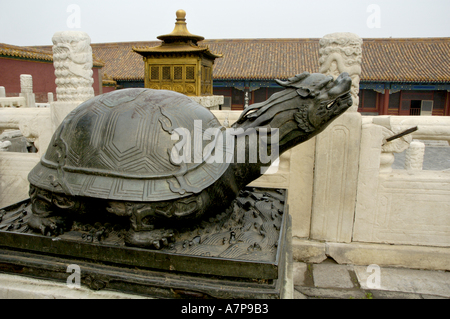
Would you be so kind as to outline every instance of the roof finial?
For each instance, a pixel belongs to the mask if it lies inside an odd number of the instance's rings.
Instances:
[[[186,17],[186,12],[181,9],[176,12],[176,17],[177,17],[174,29],[171,34],[158,36],[157,38],[166,42],[168,41],[170,42],[179,40],[186,41],[190,40],[195,42],[204,40],[204,37],[196,35],[190,33],[187,28]]]
[[[177,20],[177,21],[181,21],[179,20],[185,21],[186,13],[184,10],[181,9],[176,12]]]

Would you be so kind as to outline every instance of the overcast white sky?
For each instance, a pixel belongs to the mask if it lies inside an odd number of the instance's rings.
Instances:
[[[207,39],[242,38],[320,38],[329,33],[338,32],[353,32],[364,38],[395,37],[450,37],[450,0],[278,0],[126,0],[0,0],[0,42],[15,45],[50,45],[53,34],[58,31],[69,30],[78,30],[87,32],[94,43],[156,40],[156,36],[169,33],[173,30],[176,10],[183,9],[187,12],[188,29],[191,33],[203,36]]]

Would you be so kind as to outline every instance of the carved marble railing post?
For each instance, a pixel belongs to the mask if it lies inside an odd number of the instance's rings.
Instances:
[[[16,97],[6,97],[6,92],[5,87],[1,86],[0,87],[0,108],[14,108],[27,107],[27,101],[26,97],[21,94],[20,95],[22,96]],[[34,98],[34,93],[33,95],[33,100]],[[0,128],[0,132],[1,134],[1,130]]]
[[[362,40],[358,35],[351,33],[335,33],[324,36],[320,41],[319,59],[320,67],[319,72],[324,74],[331,75],[335,78],[342,72],[347,72],[352,79],[352,92],[353,106],[346,112],[357,112],[359,104],[359,87],[361,71],[362,53]]]
[[[347,72],[352,79],[352,90],[353,106],[332,123],[327,129],[316,137],[315,165],[311,225],[311,239],[339,242],[351,242],[357,189],[357,182],[358,178],[362,121],[361,114],[357,112],[359,101],[358,95],[361,70],[362,44],[362,39],[351,33],[335,33],[324,36],[320,41],[320,73],[331,75],[335,78],[342,72]]]
[[[380,174],[388,174],[392,172],[392,164],[394,163],[395,159],[394,153],[401,153],[407,149],[410,145],[412,139],[411,135],[407,135],[400,138],[384,144],[381,149],[382,152],[380,156]],[[387,127],[382,125],[382,131],[383,141],[390,137],[401,132],[401,128],[392,125]],[[373,122],[382,124],[382,120],[377,119]],[[390,123],[390,118],[387,118],[389,125]]]
[[[20,80],[21,92],[19,95],[20,97],[24,97],[26,102],[26,107],[36,107],[35,100],[35,95],[33,92],[33,83],[32,76],[27,74],[21,74],[20,76]]]
[[[77,31],[64,31],[55,33],[52,39],[53,43],[53,56],[56,80],[55,79],[56,86],[57,102],[51,103],[52,113],[53,132],[58,127],[67,114],[80,104],[94,96],[94,90],[92,86],[94,82],[92,69],[93,65],[92,52],[90,44],[90,37],[85,32]]]
[[[224,104],[224,96],[214,95],[212,96],[190,96],[193,100],[210,110],[219,110],[219,106]]]
[[[425,150],[425,146],[424,142],[416,141],[415,140],[411,142],[410,147],[406,150],[405,159],[405,169],[414,171],[418,171],[422,170],[423,166],[424,156]]]

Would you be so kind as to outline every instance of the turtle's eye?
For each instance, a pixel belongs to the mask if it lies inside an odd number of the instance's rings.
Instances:
[[[254,110],[249,111],[246,115],[246,117],[251,118],[256,116],[258,114],[254,114],[256,113],[256,109]]]

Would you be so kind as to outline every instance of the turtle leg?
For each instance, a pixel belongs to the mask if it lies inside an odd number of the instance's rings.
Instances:
[[[139,203],[125,202],[121,205],[116,203],[114,205],[110,204],[108,211],[120,216],[130,216],[130,228],[125,237],[125,243],[130,246],[153,249],[160,249],[166,247],[173,241],[174,233],[172,229],[169,229],[158,227],[158,221],[160,220],[156,213],[157,210],[164,215],[161,210],[161,203]],[[170,207],[163,204],[164,208]]]
[[[30,185],[30,190],[29,194],[30,196],[32,213],[28,220],[28,226],[46,236],[58,235],[64,232],[67,222],[67,216],[64,216],[64,210],[67,208],[73,208],[73,206],[80,206],[80,204],[74,205],[73,201],[71,202],[63,196],[59,196],[47,191]],[[72,203],[68,206],[67,206],[68,202]]]
[[[135,231],[134,229],[130,228],[125,237],[125,243],[130,246],[153,249],[161,249],[169,245],[173,240],[174,232],[170,229],[156,229],[148,231],[143,230],[139,231]]]
[[[50,236],[58,232],[58,223],[57,218],[55,219],[55,207],[52,202],[52,193],[35,187],[30,185],[30,189],[29,193],[32,206],[31,207],[32,213],[28,220],[28,226],[36,231],[40,232],[41,234],[46,236]]]

